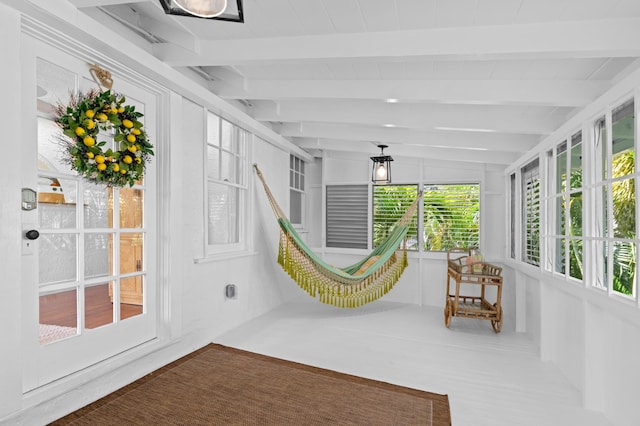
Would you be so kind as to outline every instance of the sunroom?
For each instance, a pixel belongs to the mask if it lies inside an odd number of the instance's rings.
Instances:
[[[532,424],[638,425],[636,359],[640,358],[640,305],[636,269],[639,254],[636,151],[640,149],[636,105],[640,103],[640,3],[636,0],[509,0],[224,1],[226,12],[206,18],[183,10],[176,0],[0,0],[1,83],[4,163],[0,170],[0,258],[4,259],[0,316],[6,325],[0,357],[0,424],[50,424],[207,345],[215,344],[414,389],[448,395],[451,424],[524,425]],[[336,303],[298,287],[295,275],[279,266],[280,213],[311,255],[328,268],[354,265],[384,245],[396,222],[412,204],[417,209],[406,226],[406,264],[391,285],[360,304]],[[488,292],[501,305],[499,323],[447,315],[449,252],[463,246],[499,271],[502,293]]]

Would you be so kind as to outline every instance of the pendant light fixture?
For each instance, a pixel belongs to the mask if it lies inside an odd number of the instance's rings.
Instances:
[[[384,149],[388,147],[387,145],[381,145],[383,144],[377,146],[382,150],[379,156],[369,157],[373,161],[372,176],[372,182],[377,185],[383,184],[387,184],[391,183],[391,161],[393,161],[392,157],[384,154]]]
[[[213,19],[237,22],[244,22],[242,7],[242,0],[159,0],[166,14],[187,16],[208,19]]]

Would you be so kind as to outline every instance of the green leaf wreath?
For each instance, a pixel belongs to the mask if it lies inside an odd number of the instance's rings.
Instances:
[[[72,95],[68,105],[58,105],[56,109],[57,122],[65,136],[72,140],[65,139],[65,148],[71,168],[90,181],[118,187],[132,186],[143,177],[146,165],[154,154],[152,145],[148,140],[147,135],[143,128],[143,123],[138,120],[144,115],[136,111],[134,106],[125,105],[126,98],[107,91],[92,90],[85,94]],[[98,140],[103,131],[113,135],[113,148],[106,148],[107,142]]]

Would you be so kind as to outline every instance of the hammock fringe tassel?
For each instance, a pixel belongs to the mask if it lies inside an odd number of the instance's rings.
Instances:
[[[408,223],[416,212],[419,196],[407,210],[387,239],[366,258],[352,266],[340,269],[326,263],[309,249],[297,233],[275,200],[258,167],[254,163],[254,168],[263,185],[268,199],[280,225],[280,235],[277,262],[290,277],[307,293],[321,302],[343,308],[356,308],[381,298],[392,289],[408,265],[405,237],[408,231]]]
[[[278,263],[287,274],[297,283],[299,287],[312,297],[318,298],[320,302],[343,308],[356,308],[381,298],[392,289],[408,265],[406,249],[398,249],[373,273],[364,277],[342,278],[337,280],[309,257],[290,239],[285,231],[281,229],[278,256]]]

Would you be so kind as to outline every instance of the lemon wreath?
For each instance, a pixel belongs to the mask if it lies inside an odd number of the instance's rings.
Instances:
[[[93,90],[84,95],[72,96],[68,106],[60,105],[56,108],[57,122],[63,132],[71,141],[66,140],[65,146],[71,168],[90,181],[118,187],[132,186],[143,177],[146,165],[153,154],[153,148],[139,119],[144,115],[136,111],[134,106],[125,105],[125,97],[114,94],[109,91],[101,92]],[[114,147],[106,147],[107,141],[97,141],[103,131],[112,134]]]

